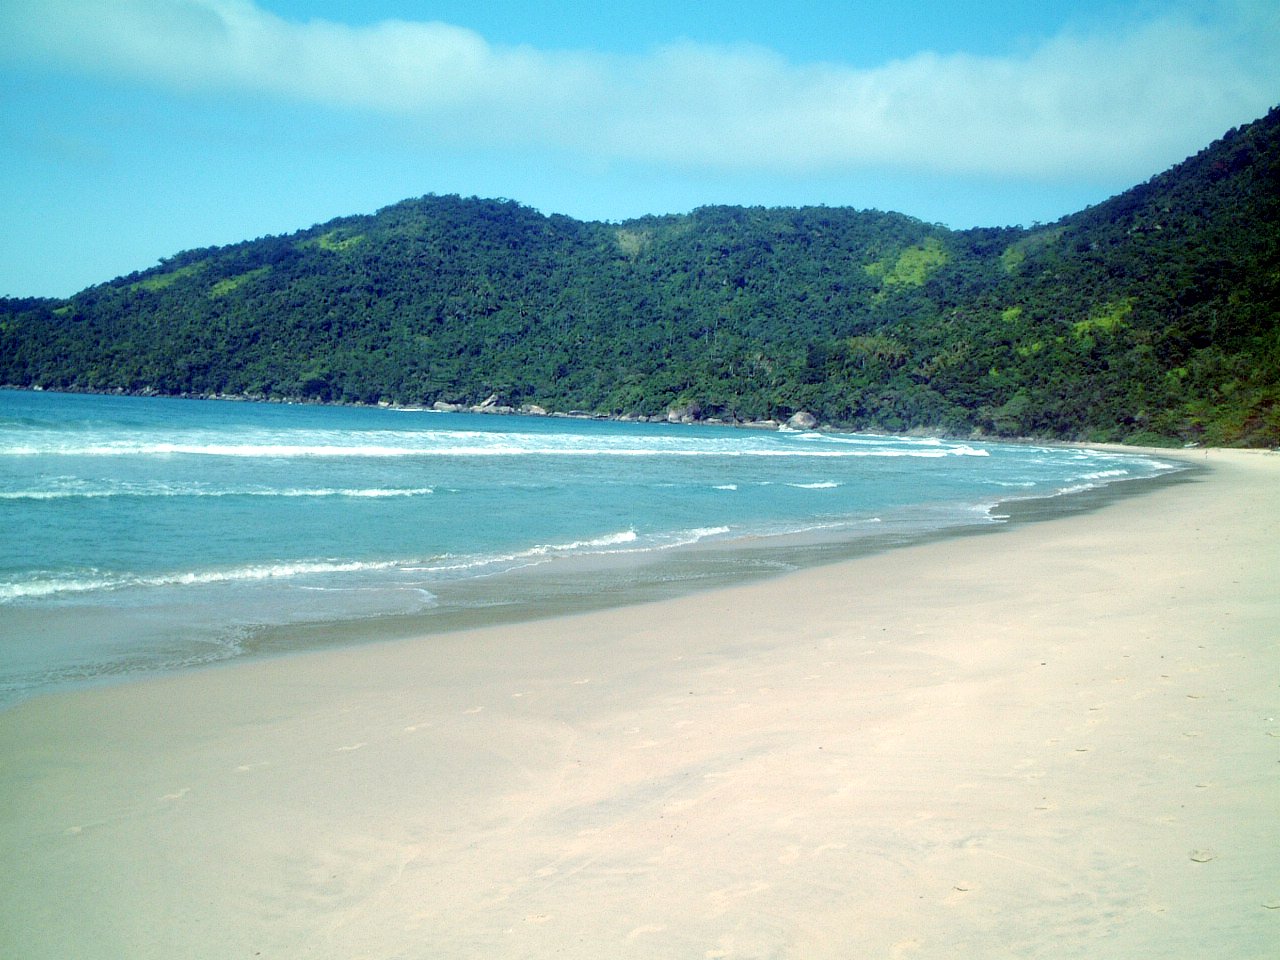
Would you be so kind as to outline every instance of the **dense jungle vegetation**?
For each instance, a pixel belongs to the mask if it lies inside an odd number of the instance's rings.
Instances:
[[[48,389],[406,404],[483,403],[608,414],[756,420],[807,410],[830,424],[868,429],[1120,441],[1277,445],[1280,430],[1280,108],[1173,168],[1110,200],[1046,226],[954,231],[894,213],[822,207],[791,209],[713,207],[613,224],[546,216],[512,201],[429,196],[280,236],[180,253],[152,268],[84,290],[67,300],[0,299],[0,384]]]

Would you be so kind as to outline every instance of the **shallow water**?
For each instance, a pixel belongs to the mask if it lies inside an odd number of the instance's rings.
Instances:
[[[1104,451],[893,437],[327,407],[0,391],[0,700],[55,685],[188,666],[279,646],[328,642],[393,631],[419,631],[630,601],[778,572],[867,545],[905,541],[945,530],[1001,523],[991,508],[1009,500],[1062,497],[1177,469],[1155,458]]]

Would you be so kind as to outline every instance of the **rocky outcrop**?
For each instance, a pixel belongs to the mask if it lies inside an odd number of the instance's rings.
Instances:
[[[816,417],[807,411],[797,411],[786,421],[786,427],[797,430],[812,430],[818,427],[818,421]]]

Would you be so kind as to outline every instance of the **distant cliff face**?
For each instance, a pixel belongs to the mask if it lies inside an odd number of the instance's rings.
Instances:
[[[718,207],[609,225],[544,215],[513,202],[429,196],[282,236],[178,254],[152,269],[87,289],[66,301],[0,300],[0,382],[26,387],[364,402],[478,404],[662,417],[670,408],[728,420],[784,420],[802,409],[829,423],[862,428],[1153,442],[1280,444],[1280,112],[1275,111],[1121,196],[1047,226],[952,231],[897,214],[824,207],[789,209]]]

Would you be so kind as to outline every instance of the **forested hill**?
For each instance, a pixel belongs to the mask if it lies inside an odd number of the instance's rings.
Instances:
[[[542,214],[514,202],[430,196],[283,236],[179,253],[154,268],[90,288],[65,301],[0,299],[0,384],[55,389],[421,404],[437,401],[651,416],[668,413],[736,420],[782,418],[803,409],[832,424],[874,429],[1083,439],[1276,445],[1280,432],[1280,109],[1227,135],[1192,159],[1109,201],[1048,226],[954,231],[897,214],[822,207],[791,209],[716,207],[610,225]]]

